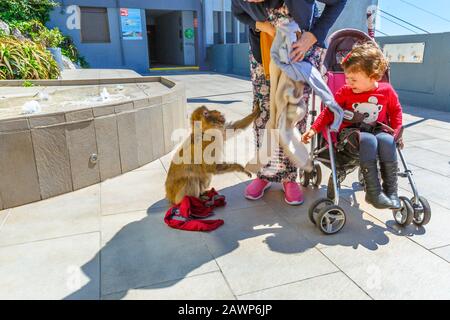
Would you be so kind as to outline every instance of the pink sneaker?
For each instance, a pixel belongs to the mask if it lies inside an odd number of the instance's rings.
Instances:
[[[261,199],[264,195],[265,190],[269,188],[271,186],[271,182],[257,178],[249,185],[247,187],[245,191],[245,198],[249,199],[250,200],[256,200]]]
[[[284,182],[283,185],[283,190],[285,193],[285,201],[290,205],[299,205],[303,204],[304,200],[303,192],[302,191],[299,185],[295,182]]]

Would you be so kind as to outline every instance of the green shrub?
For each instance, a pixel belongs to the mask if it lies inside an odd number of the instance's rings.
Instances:
[[[44,47],[42,45],[28,40],[22,41],[10,36],[0,37],[0,80],[23,79],[56,79],[60,74],[58,66],[56,62],[49,51]]]
[[[80,55],[76,47],[73,42],[72,38],[68,36],[65,36],[63,41],[61,45],[62,53],[66,56],[72,61],[79,64],[82,68],[89,68],[89,65],[83,56]]]
[[[25,87],[32,87],[35,85],[30,81],[27,80],[23,82],[22,86]]]
[[[64,42],[64,37],[58,28],[50,29],[43,25],[40,21],[36,20],[32,20],[30,21],[25,21],[13,23],[11,25],[12,28],[16,28],[25,36],[29,38],[35,42],[42,44],[46,48],[58,47]]]
[[[59,5],[59,4],[52,0],[0,0],[0,19],[8,23],[23,21],[37,20],[43,23],[49,22],[49,14],[51,10]]]
[[[63,36],[59,29],[55,28],[50,30],[46,27],[40,22],[36,20],[31,21],[27,21],[12,23],[11,26],[13,28],[17,28],[22,34],[36,42],[40,43],[46,47],[59,47],[62,49],[62,53],[66,56],[72,61],[79,64],[82,68],[88,68],[89,66],[85,59],[79,53],[70,36]]]

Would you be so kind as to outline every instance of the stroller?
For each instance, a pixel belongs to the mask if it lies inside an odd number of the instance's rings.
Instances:
[[[313,203],[309,209],[309,218],[324,234],[329,235],[337,233],[344,227],[346,220],[346,213],[339,205],[339,195],[340,185],[345,179],[347,175],[359,168],[359,158],[355,152],[349,152],[345,145],[349,141],[345,139],[338,139],[342,142],[338,143],[337,134],[332,132],[328,129],[314,136],[311,142],[311,158],[314,164],[311,173],[304,173],[301,180],[302,185],[306,187],[310,184],[317,188],[321,183],[322,173],[319,162],[330,168],[332,172],[327,186],[327,198],[320,199]],[[336,31],[330,38],[330,44],[324,59],[324,67],[326,71],[327,83],[333,94],[345,84],[345,77],[341,65],[342,59],[351,51],[354,44],[358,42],[375,41],[362,31],[351,29]],[[398,210],[393,210],[394,220],[401,226],[406,226],[413,223],[419,226],[425,225],[430,221],[431,215],[430,205],[426,199],[419,195],[410,170],[399,146],[397,145],[398,153],[404,168],[404,172],[398,172],[398,176],[408,179],[414,195],[412,199],[400,196],[402,208]],[[310,112],[312,125],[317,115],[315,94],[313,95],[312,108]],[[389,69],[381,81],[389,82],[390,76]],[[359,171],[359,183],[364,187],[364,181],[361,171]],[[321,110],[326,106],[322,105]]]

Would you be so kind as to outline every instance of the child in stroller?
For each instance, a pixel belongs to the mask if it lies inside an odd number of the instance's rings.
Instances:
[[[310,219],[326,234],[336,233],[344,226],[346,218],[345,213],[339,205],[339,187],[349,173],[360,167],[360,181],[365,187],[367,202],[380,209],[392,209],[397,223],[404,226],[413,222],[417,225],[426,225],[431,218],[431,210],[425,198],[419,196],[411,172],[408,168],[401,151],[403,147],[402,136],[402,109],[395,91],[389,83],[389,65],[378,45],[367,35],[361,31],[348,29],[336,32],[331,38],[324,65],[327,70],[328,84],[345,113],[345,119],[337,135],[332,135],[327,127],[333,120],[333,114],[325,108],[314,122],[315,113],[313,101],[312,122],[311,129],[301,137],[304,144],[313,140],[311,154],[314,162],[319,161],[331,168],[332,172],[328,184],[327,199],[321,199],[312,205],[309,211]],[[414,192],[414,198],[398,197],[398,176],[407,177]],[[320,166],[315,163],[313,172],[304,174],[303,185],[307,186],[311,180],[317,187],[320,183],[321,175]],[[397,149],[405,169],[405,173],[398,173]],[[383,185],[381,185],[377,159],[379,163]]]
[[[338,137],[338,143],[346,142],[344,147],[350,155],[359,156],[360,164],[366,187],[366,201],[378,209],[400,209],[401,205],[397,190],[398,186],[397,175],[398,167],[396,145],[402,126],[402,109],[396,93],[390,84],[385,82],[379,82],[388,69],[388,63],[380,49],[372,41],[361,44],[357,44],[342,62],[347,84],[335,93],[335,99],[346,112],[345,119],[341,126]],[[315,134],[324,130],[333,120],[333,115],[328,109],[324,109],[310,129],[302,138],[304,143],[308,143]],[[380,185],[377,162],[377,156],[380,161],[380,168],[383,186]],[[359,143],[359,153],[357,147]]]

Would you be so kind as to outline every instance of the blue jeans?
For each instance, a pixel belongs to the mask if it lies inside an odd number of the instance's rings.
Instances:
[[[369,133],[365,132],[360,132],[360,145],[359,149],[360,157],[360,161],[363,162],[373,161],[377,159],[378,155],[380,162],[388,162],[397,161],[396,143],[393,136],[387,133],[383,132],[376,134]]]

